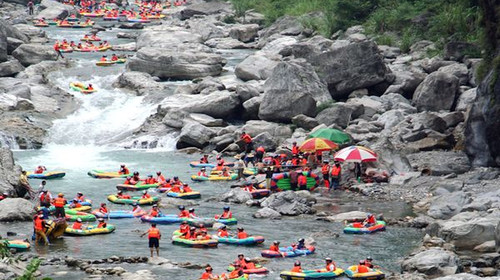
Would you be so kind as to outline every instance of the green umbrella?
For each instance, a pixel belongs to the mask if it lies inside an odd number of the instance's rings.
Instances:
[[[329,140],[334,142],[338,144],[342,144],[349,143],[351,140],[348,134],[347,134],[342,131],[336,129],[328,128],[322,128],[324,129],[319,129],[309,134],[310,135],[306,138],[321,138]]]

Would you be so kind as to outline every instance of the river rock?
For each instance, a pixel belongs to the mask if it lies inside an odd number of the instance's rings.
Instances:
[[[21,221],[31,221],[35,212],[34,207],[35,205],[28,200],[21,198],[6,198],[0,202],[0,221],[4,222]]]
[[[181,95],[179,94],[170,96],[163,100],[160,107],[164,110],[173,109],[180,109],[192,113],[196,113],[205,114],[215,118],[228,118],[233,114],[240,104],[238,96],[235,93],[224,90],[225,91],[216,91],[206,95]]]
[[[245,125],[243,126],[241,130],[246,132],[252,136],[258,135],[258,134],[266,132],[270,133],[274,137],[284,138],[288,138],[292,136],[292,131],[289,127],[282,124],[264,121],[254,120],[250,120],[252,121],[247,121]],[[237,131],[238,134],[242,131]]]
[[[22,65],[26,67],[30,65],[39,63],[43,61],[50,60],[57,60],[57,55],[54,51],[51,46],[38,44],[23,44],[17,48],[12,54]]]
[[[0,63],[0,77],[10,77],[24,70],[25,68],[21,65],[19,61],[15,59],[11,60]]]
[[[321,82],[311,66],[308,64],[301,64],[293,62],[282,62],[275,67],[272,74],[264,85],[264,96],[259,111],[259,118],[264,120],[275,121],[290,122],[293,117],[299,114],[303,114],[309,116],[316,116],[316,105],[331,101],[331,96],[329,95],[325,85]]]
[[[188,46],[189,44],[198,43],[202,42],[201,36],[193,33],[181,28],[176,27],[162,26],[157,27],[152,27],[150,30],[146,30],[141,33],[137,39],[137,49],[142,49],[140,48],[147,47],[160,48],[172,50],[172,48],[177,48],[182,47],[182,45]]]
[[[122,51],[133,52],[137,50],[137,47],[135,42],[129,42],[131,43],[120,44],[112,45],[111,49],[114,51]]]
[[[407,156],[413,169],[427,173],[434,176],[441,176],[451,174],[453,173],[458,174],[462,174],[470,170],[470,164],[469,160],[466,155],[462,152],[448,151],[429,151],[415,154],[410,154]],[[441,160],[444,158],[448,159],[445,161]]]
[[[486,211],[489,209],[499,208],[500,210],[500,190],[495,191],[476,194],[476,197],[473,197],[472,201],[469,203],[463,206],[463,211]]]
[[[471,43],[460,41],[453,41],[446,43],[444,47],[444,55],[443,55],[446,60],[450,60],[461,61],[466,55],[469,56],[473,53],[478,51],[479,47],[478,45]]]
[[[466,65],[464,64],[459,63],[456,63],[449,65],[439,68],[438,71],[439,72],[447,73],[456,77],[459,79],[459,84],[462,85],[467,85],[469,81],[469,71]]]
[[[470,199],[468,195],[461,191],[458,192],[446,193],[440,196],[434,198],[427,213],[431,217],[437,219],[447,219],[457,214],[462,210],[463,206],[469,203]]]
[[[477,88],[473,88],[466,91],[461,94],[460,95],[457,102],[456,110],[459,111],[467,111],[467,109],[471,107],[473,103],[476,98],[477,92]]]
[[[327,221],[334,222],[345,222],[343,221],[351,222],[355,222],[362,221],[367,218],[367,214],[366,212],[358,211],[350,211],[352,212],[348,212],[337,214],[332,216],[328,216],[325,218]]]
[[[244,191],[243,188],[238,187],[232,189],[228,192],[224,193],[221,198],[221,201],[235,203],[242,204],[252,199],[252,195],[248,192]]]
[[[423,82],[419,85],[415,91],[413,102],[419,111],[431,111],[450,110],[455,101],[459,85],[459,79],[454,76],[453,75],[441,72],[434,72],[426,77]],[[440,100],[440,102],[436,102],[436,100]]]
[[[250,46],[242,42],[232,38],[212,38],[204,42],[205,45],[212,48],[219,49],[246,49],[250,47]]]
[[[278,211],[271,209],[273,208],[266,207],[261,209],[260,209],[255,213],[253,215],[254,218],[258,218],[275,219],[281,217],[281,215]]]
[[[196,81],[196,82],[193,88],[193,94],[205,94],[210,93],[214,91],[218,91],[225,90],[226,88],[224,84],[217,78],[211,77],[205,77],[200,81]]]
[[[242,42],[247,43],[252,41],[256,38],[258,34],[257,33],[259,29],[259,25],[255,24],[243,24],[245,25],[239,24],[241,25],[236,25],[232,26],[229,32],[229,36]]]
[[[14,27],[24,34],[30,38],[41,37],[46,37],[46,35],[45,31],[41,28],[32,25],[24,24],[15,24]]]
[[[74,14],[79,15],[79,12],[77,8],[72,6],[49,0],[42,0],[40,4],[40,6],[43,10],[36,15],[35,18],[39,19],[43,18],[48,19],[52,19],[57,18],[62,19],[67,17],[71,14]]]
[[[214,54],[196,52],[176,52],[159,48],[144,47],[139,50],[136,55],[129,59],[127,64],[127,68],[133,71],[145,72],[163,79],[192,79],[210,76],[217,76],[222,72],[222,68],[225,63],[221,56]]]
[[[120,24],[118,28],[122,29],[135,30],[139,30],[144,28],[144,24],[142,23],[137,22],[133,23],[124,23]]]
[[[211,137],[215,135],[214,131],[201,124],[194,122],[190,122],[184,126],[181,131],[179,138],[176,145],[177,149],[180,149],[188,147],[192,147],[203,148],[210,142]]]
[[[311,130],[315,127],[319,125],[319,123],[315,118],[309,117],[303,114],[301,114],[294,116],[292,119],[292,123],[298,126],[307,130]]]
[[[257,147],[262,146],[266,151],[270,151],[275,150],[278,146],[278,144],[275,138],[268,132],[264,132],[257,135],[253,138],[254,145]]]
[[[274,68],[278,63],[278,62],[265,56],[261,53],[258,53],[251,55],[246,58],[236,66],[235,71],[235,76],[244,81],[255,80],[266,80],[271,74]]]
[[[482,277],[471,274],[465,273],[461,273],[459,274],[455,274],[450,276],[446,276],[437,278],[434,278],[434,280],[497,280],[500,278],[496,277]]]
[[[496,251],[496,247],[495,240],[490,240],[492,241],[488,241],[476,246],[473,250],[477,252],[486,253],[492,253]]]
[[[191,113],[190,115],[189,113],[189,118],[207,127],[221,127],[225,125],[225,122],[221,119],[216,119],[208,115],[195,113]]]
[[[19,177],[21,173],[21,167],[15,164],[13,155],[11,150],[4,148],[0,148],[0,193],[8,193],[13,196],[16,193],[15,188],[17,188],[19,184]]]
[[[403,261],[402,266],[403,271],[423,273],[431,277],[437,277],[455,274],[458,270],[458,257],[454,253],[444,250],[440,248],[430,248],[430,249],[416,254],[410,257]]]
[[[259,119],[258,115],[260,106],[264,97],[261,95],[249,99],[242,104],[244,111],[243,117],[248,120],[251,119]]]
[[[346,104],[341,102],[337,102],[330,107],[325,109],[316,115],[316,120],[321,124],[325,124],[327,127],[334,124],[342,128],[346,128],[351,120],[351,115],[353,111],[352,107]]]
[[[164,84],[158,82],[150,75],[146,73],[134,71],[126,71],[121,74],[113,84],[114,87],[122,88],[126,88],[131,90],[135,92],[139,95],[149,92],[155,92],[163,90],[165,88]]]
[[[275,22],[268,27],[264,29],[259,32],[259,46],[261,48],[274,38],[274,39],[281,36],[295,36],[301,34],[304,28],[301,22],[297,17],[289,16],[283,16],[275,21]]]
[[[226,2],[218,1],[213,1],[209,2],[204,2],[194,3],[186,7],[180,11],[179,16],[180,19],[183,20],[189,19],[196,15],[209,15],[225,13],[231,13],[231,4]]]
[[[283,192],[275,193],[261,201],[261,206],[270,208],[278,212],[282,215],[293,216],[304,214],[314,214],[315,210],[311,206],[316,203],[316,199],[307,191],[285,191]]]

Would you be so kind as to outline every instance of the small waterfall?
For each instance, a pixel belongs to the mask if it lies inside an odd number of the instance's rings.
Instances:
[[[14,136],[10,135],[7,135],[2,132],[0,132],[0,147],[4,148],[8,148],[14,150],[20,149],[20,148]]]

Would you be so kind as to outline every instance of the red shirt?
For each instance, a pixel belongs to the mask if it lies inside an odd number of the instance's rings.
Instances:
[[[245,232],[238,232],[237,236],[239,240],[240,239],[243,239],[248,238],[248,234]]]

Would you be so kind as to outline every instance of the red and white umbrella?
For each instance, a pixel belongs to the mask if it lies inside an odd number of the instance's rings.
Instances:
[[[337,152],[334,156],[334,160],[344,162],[370,162],[377,161],[377,154],[373,151],[365,147],[359,146],[351,146],[343,149]]]

